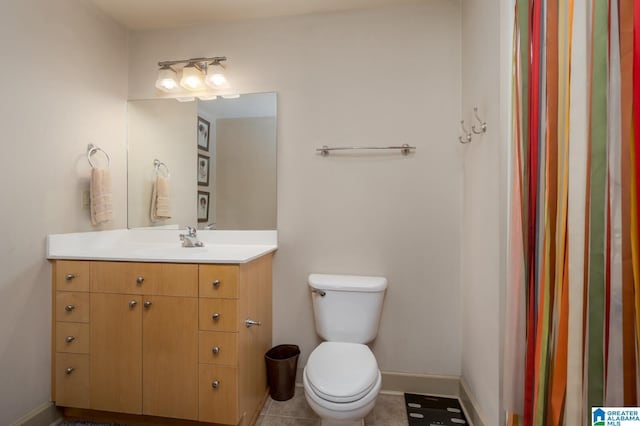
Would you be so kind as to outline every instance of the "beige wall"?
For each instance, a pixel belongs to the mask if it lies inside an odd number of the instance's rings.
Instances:
[[[274,343],[298,343],[302,348],[301,366],[318,341],[313,326],[310,296],[306,286],[307,275],[312,272],[385,275],[389,280],[380,333],[373,347],[382,370],[449,375],[460,374],[461,338],[460,279],[461,207],[461,149],[457,141],[461,99],[460,2],[449,0],[426,0],[419,5],[343,13],[238,22],[176,30],[133,33],[130,39],[130,98],[154,97],[157,61],[211,55],[227,55],[230,83],[244,92],[278,92],[278,219],[279,249],[275,257],[274,280]],[[324,145],[386,145],[405,143],[417,146],[416,152],[406,158],[397,153],[355,153],[325,157],[317,156],[315,149]]]
[[[100,229],[126,227],[126,165],[125,132],[127,85],[127,33],[98,12],[89,2],[80,0],[22,0],[2,3],[0,15],[0,57],[2,61],[3,94],[0,103],[0,196],[2,208],[0,212],[0,394],[0,424],[6,425],[49,400],[50,354],[50,267],[45,258],[45,236],[51,233],[91,230],[88,211],[81,208],[82,191],[88,189],[89,166],[86,157],[86,145],[91,142],[103,148],[110,154],[113,177],[114,221]]]
[[[462,263],[462,377],[489,426],[501,424],[500,392],[502,357],[503,294],[506,266],[507,192],[506,188],[507,176],[508,123],[507,116],[510,103],[508,93],[511,32],[506,2],[495,0],[463,0],[462,4],[462,50],[463,54],[462,81],[462,119],[472,124],[474,106],[478,105],[480,116],[488,122],[488,131],[483,135],[474,135],[472,142],[464,146],[464,165]]]
[[[196,215],[196,195],[197,191],[196,168],[197,137],[196,130],[197,105],[193,102],[183,103],[170,99],[129,101],[128,107],[128,227],[162,226],[172,224],[195,226],[197,222]],[[153,159],[158,159],[166,164],[170,172],[170,189],[171,219],[150,223],[150,205],[152,186],[155,179]]]
[[[247,117],[247,118],[216,119],[215,189],[211,196],[215,198],[215,213],[216,229],[274,229],[276,225],[276,119],[272,117]]]

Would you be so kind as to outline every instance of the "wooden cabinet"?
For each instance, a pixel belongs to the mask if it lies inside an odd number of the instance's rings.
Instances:
[[[53,262],[52,395],[58,406],[137,415],[147,415],[231,425],[247,425],[259,409],[266,392],[266,375],[264,354],[271,344],[271,254],[245,264],[235,265],[84,261],[57,261]]]

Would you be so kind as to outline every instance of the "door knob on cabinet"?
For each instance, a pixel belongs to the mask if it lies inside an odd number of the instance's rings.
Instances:
[[[136,300],[132,300],[128,302],[128,304],[130,308],[134,308],[137,304],[137,301]]]
[[[144,277],[140,276],[139,275],[136,279],[136,283],[140,285],[141,284],[144,282]]]
[[[66,274],[65,277],[66,280],[69,281],[70,281],[77,277],[76,276],[75,274],[69,273],[70,274]]]
[[[250,319],[246,319],[248,320],[245,320],[245,324],[247,328],[249,328],[255,325],[257,326],[261,326],[261,321],[255,321]]]
[[[213,320],[217,321],[218,320],[219,320],[221,315],[219,314],[221,313],[214,313],[212,316]]]
[[[145,308],[149,308],[152,304],[152,302],[150,301],[145,301],[143,305],[144,305]]]
[[[73,342],[75,339],[75,337],[73,336],[67,336],[65,339],[66,342],[69,343]]]
[[[220,285],[220,280],[216,279],[212,282],[213,287],[218,288]]]
[[[65,373],[68,375],[73,374],[71,373],[75,370],[74,369],[73,367],[69,367],[65,369]]]
[[[75,306],[73,305],[66,305],[64,309],[66,310],[64,311],[70,312],[74,310],[75,308]]]
[[[220,384],[219,380],[214,380],[212,383],[212,387],[213,389],[217,389],[218,388]]]
[[[215,356],[216,355],[220,353],[220,347],[216,346],[214,348],[213,346],[212,352]]]

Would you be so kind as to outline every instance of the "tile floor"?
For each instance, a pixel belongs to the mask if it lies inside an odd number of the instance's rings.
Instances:
[[[319,426],[320,422],[319,418],[308,405],[305,399],[303,387],[296,387],[294,397],[287,401],[280,402],[268,398],[255,426]],[[380,394],[377,399],[376,404],[373,410],[365,419],[365,426],[408,426],[404,404],[404,396],[401,394]]]

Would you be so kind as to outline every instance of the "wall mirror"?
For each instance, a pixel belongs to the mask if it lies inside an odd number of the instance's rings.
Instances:
[[[179,102],[173,99],[131,100],[128,104],[128,228],[148,227],[173,228],[197,225],[199,229],[252,230],[276,229],[276,93],[271,93],[243,94],[239,98],[186,102]]]

